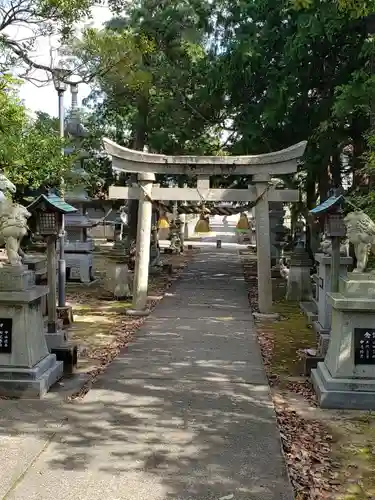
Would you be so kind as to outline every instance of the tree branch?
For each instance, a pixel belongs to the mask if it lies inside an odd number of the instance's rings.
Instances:
[[[19,2],[14,4],[13,2],[10,3],[11,7],[8,11],[2,8],[3,13],[4,11],[4,16],[2,21],[0,25],[0,30],[2,31],[13,23],[18,15],[24,13],[29,12],[29,10],[24,8],[21,9],[22,4],[23,6],[24,0],[19,0]]]

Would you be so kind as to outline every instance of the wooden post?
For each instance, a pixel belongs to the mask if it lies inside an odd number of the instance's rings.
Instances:
[[[56,307],[57,297],[57,278],[56,274],[57,270],[56,247],[56,240],[55,236],[49,236],[47,240],[47,277],[49,290],[48,297],[48,333],[56,333],[57,329],[57,311]]]

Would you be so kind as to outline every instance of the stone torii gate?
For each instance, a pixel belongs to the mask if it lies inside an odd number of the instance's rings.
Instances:
[[[110,199],[139,199],[137,238],[136,263],[134,278],[132,310],[127,312],[136,315],[146,315],[152,208],[152,201],[179,201],[212,202],[249,202],[258,200],[255,209],[257,244],[258,274],[258,301],[260,313],[272,313],[271,251],[270,241],[269,202],[295,202],[299,200],[299,192],[294,190],[269,188],[271,177],[297,172],[298,160],[303,156],[307,143],[304,141],[281,151],[259,155],[239,156],[172,156],[148,153],[129,149],[121,146],[108,139],[104,139],[104,145],[107,152],[112,158],[113,169],[118,171],[138,174],[138,186],[126,187],[111,186],[109,192]],[[252,175],[252,185],[247,189],[210,189],[210,178],[214,175]],[[163,174],[197,176],[197,188],[158,187],[153,185],[155,174]]]

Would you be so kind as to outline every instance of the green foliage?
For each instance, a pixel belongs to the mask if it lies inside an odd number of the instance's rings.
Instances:
[[[180,154],[187,153],[215,154],[220,146],[218,126],[223,105],[223,89],[208,75],[212,67],[212,59],[205,47],[205,29],[207,25],[208,5],[203,2],[158,2],[146,0],[123,7],[120,17],[113,19],[104,30],[87,30],[82,41],[73,45],[73,54],[97,76],[95,80],[96,87],[88,100],[104,130],[117,141],[141,150],[146,143],[151,151]]]
[[[239,2],[226,0],[137,0],[133,2],[110,0],[109,4],[116,16],[101,30],[87,28],[80,39],[69,39],[71,61],[86,74],[94,75],[91,94],[86,103],[90,111],[82,118],[90,133],[81,146],[91,154],[85,168],[89,170],[92,192],[98,191],[98,180],[103,177],[106,186],[111,182],[110,165],[102,149],[101,138],[105,135],[128,147],[172,154],[247,154],[265,153],[287,147],[301,140],[308,140],[308,148],[300,169],[304,172],[299,181],[304,189],[304,211],[326,196],[332,184],[339,185],[349,172],[353,173],[353,192],[357,192],[373,174],[375,152],[373,136],[375,53],[374,38],[368,35],[369,25],[363,16],[374,13],[374,1],[340,0],[247,0]],[[89,12],[91,2],[39,0],[36,4],[40,16],[50,15],[54,30],[65,36],[67,26]],[[39,117],[29,134],[30,145],[45,137],[45,147],[40,148],[40,155],[46,155],[49,149],[60,148],[50,138],[55,127],[46,117]],[[215,179],[216,185],[232,185],[234,178]],[[34,152],[22,156],[40,164],[42,159]],[[241,178],[238,185],[247,186],[249,179]],[[50,160],[50,170],[54,172],[54,161]],[[285,179],[292,185],[296,183],[293,179]]]
[[[16,154],[18,149],[17,136],[18,130],[22,129],[26,122],[27,118],[25,110],[21,104],[15,86],[18,82],[9,75],[5,74],[0,79],[0,107],[1,111],[0,116],[0,166],[6,165],[10,159]]]
[[[38,188],[42,186],[52,186],[59,185],[62,178],[68,175],[72,165],[73,160],[72,156],[62,156],[61,152],[63,143],[57,134],[47,134],[43,131],[37,129],[32,123],[28,123],[18,134],[19,145],[17,153],[11,157],[9,162],[5,167],[5,171],[11,180],[17,185],[26,186],[33,188]]]
[[[368,15],[375,11],[375,4],[374,0],[337,0],[338,6],[340,10],[346,13],[355,18]]]
[[[91,7],[95,4],[101,3],[91,0],[38,0],[34,2],[34,7],[36,15],[45,20],[53,20],[59,22],[63,27],[67,27],[87,16],[90,16]]]
[[[333,3],[340,13],[343,13],[348,16],[354,19],[369,15],[375,11],[375,0],[333,0],[332,4]],[[290,6],[295,10],[306,10],[314,7],[314,0],[290,0]]]
[[[0,115],[0,167],[15,184],[21,187],[27,187],[38,188],[42,186],[53,186],[59,184],[62,176],[71,169],[74,158],[67,156],[62,158],[61,151],[65,144],[60,138],[58,134],[43,122],[40,115],[36,122],[31,120],[19,98],[17,86],[19,82],[4,74],[0,79],[0,107],[2,111]]]

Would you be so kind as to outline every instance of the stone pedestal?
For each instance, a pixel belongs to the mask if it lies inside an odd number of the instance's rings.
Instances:
[[[57,327],[56,332],[49,333],[49,332],[45,333],[45,337],[48,349],[51,353],[52,348],[53,349],[61,346],[68,341],[66,330],[65,332],[62,328],[58,328]]]
[[[327,297],[332,307],[332,317],[330,341],[327,353],[323,363],[319,363],[316,370],[312,370],[312,381],[321,407],[326,408],[349,409],[375,409],[375,276],[367,273],[348,273],[347,277],[341,277],[339,293],[328,293]]]
[[[180,223],[180,238],[182,251],[184,251],[185,233],[186,215],[187,214],[181,214],[179,215]]]
[[[119,263],[111,263],[110,267],[107,273],[104,281],[104,285],[106,290],[113,294],[114,298],[118,300],[123,300],[131,297],[130,282],[131,278],[127,264]]]
[[[41,299],[48,293],[48,287],[35,285],[35,274],[25,267],[16,269],[5,265],[0,271],[0,396],[38,398],[43,396],[55,382],[61,378],[63,371],[63,363],[56,361],[56,356],[49,353],[44,335],[42,305]]]
[[[24,264],[29,270],[34,271],[35,277],[35,281],[36,285],[47,285],[47,260],[45,254],[40,254],[36,253],[34,254],[25,254],[23,261]],[[43,316],[48,316],[48,311],[47,296],[43,296],[45,297],[41,297],[42,304],[42,308]]]
[[[309,301],[312,297],[312,285],[310,271],[312,263],[304,247],[295,247],[291,257],[289,273],[288,278],[286,299],[290,301]]]
[[[47,272],[47,260],[45,254],[26,254],[23,259],[24,265],[30,270],[34,271],[35,274],[36,284],[38,284],[38,280],[42,280],[46,276]]]
[[[317,333],[318,339],[318,356],[322,356],[324,357],[328,349],[329,337],[331,326],[332,307],[328,300],[328,295],[331,291],[331,256],[323,253],[315,253],[315,259],[318,264],[318,270],[316,278],[316,298],[318,310],[318,319],[313,324],[314,331]],[[347,274],[347,269],[352,263],[352,258],[348,257],[340,257],[340,277],[345,277]]]
[[[93,258],[91,253],[66,253],[66,259],[67,273],[68,281],[75,282],[87,283],[91,283],[94,279],[93,268]]]
[[[51,349],[51,353],[55,355],[57,360],[58,361],[63,363],[64,374],[69,375],[73,374],[77,366],[78,362],[78,345],[74,344],[67,343],[62,346],[58,346]]]
[[[316,303],[314,297],[313,299],[306,301],[304,301],[300,302],[300,308],[302,312],[306,315],[308,325],[312,325],[318,318],[318,311]]]
[[[121,239],[123,240],[116,240],[113,245],[113,250],[115,251],[119,251],[125,254],[128,247],[128,241],[125,239]]]
[[[92,222],[84,212],[84,208],[78,203],[76,203],[79,207],[78,213],[70,214],[65,216],[65,224],[67,235],[64,248],[67,273],[67,277],[68,281],[72,281],[85,283],[89,283],[94,280],[93,261],[92,255],[94,248],[94,242],[88,233],[93,226]]]

